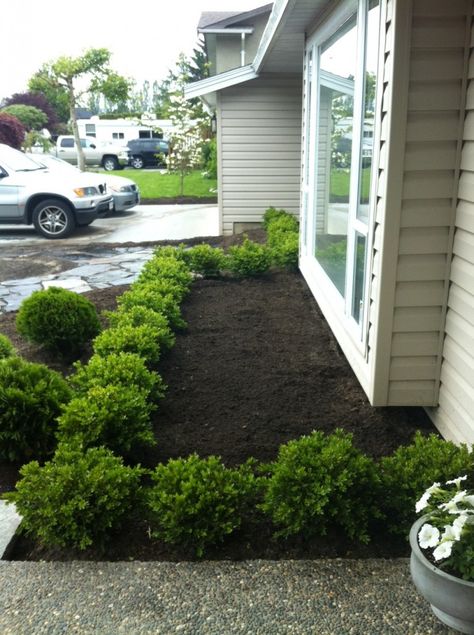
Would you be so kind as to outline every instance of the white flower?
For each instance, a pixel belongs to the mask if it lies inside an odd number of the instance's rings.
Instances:
[[[463,501],[465,498],[467,493],[466,490],[462,490],[455,495],[451,500],[446,503],[439,504],[439,508],[451,514],[461,513],[463,510],[458,508],[457,503]]]
[[[429,499],[430,497],[430,493],[426,492],[422,495],[422,496],[416,503],[416,504],[415,508],[417,513],[421,512],[428,504]]]
[[[418,534],[418,540],[421,548],[424,549],[431,547],[432,548],[437,546],[439,542],[440,538],[440,534],[439,530],[428,523],[425,523],[422,527]]]
[[[451,554],[454,541],[447,540],[449,541],[442,542],[433,552],[433,558],[437,561],[444,559],[450,556]]]
[[[458,487],[460,486],[461,481],[463,481],[467,479],[467,475],[464,475],[464,476],[454,479],[446,481],[446,485],[455,484],[457,488]]]
[[[474,495],[468,495],[464,497],[464,502],[470,505],[474,508]]]
[[[462,525],[455,525],[453,522],[453,525],[445,525],[443,533],[441,537],[441,541],[456,541],[460,540],[461,535],[462,531]]]

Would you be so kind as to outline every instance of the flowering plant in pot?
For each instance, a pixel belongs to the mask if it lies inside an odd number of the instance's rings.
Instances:
[[[436,482],[428,488],[416,504],[416,512],[424,515],[413,524],[410,534],[410,543],[412,551],[410,564],[412,579],[419,592],[428,600],[435,615],[445,624],[463,633],[474,635],[474,492],[462,487],[468,476],[462,476],[442,484]]]

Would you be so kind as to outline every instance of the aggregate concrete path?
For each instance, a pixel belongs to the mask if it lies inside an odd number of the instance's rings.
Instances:
[[[77,633],[83,635],[170,635],[176,633],[188,635],[421,635],[455,633],[440,624],[432,614],[428,606],[416,593],[410,579],[407,559],[393,560],[354,560],[213,562],[191,563],[94,563],[90,562],[38,563],[0,562],[0,634],[5,635],[49,635]]]

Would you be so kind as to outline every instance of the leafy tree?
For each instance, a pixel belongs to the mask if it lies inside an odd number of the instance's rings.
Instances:
[[[13,104],[2,109],[2,112],[12,115],[18,119],[23,125],[27,131],[43,129],[47,122],[47,115],[41,110],[35,107],[22,104]]]
[[[64,124],[68,122],[69,116],[69,112],[68,93],[65,87],[58,84],[53,77],[48,65],[43,65],[30,79],[28,83],[28,87],[31,94],[44,96],[45,100],[50,104],[56,114],[59,121]],[[57,124],[53,127],[56,131]],[[28,104],[32,106],[37,104]]]
[[[114,72],[109,66],[111,54],[106,48],[90,48],[81,56],[76,58],[64,56],[59,57],[53,62],[43,67],[41,81],[54,90],[66,91],[69,110],[69,116],[72,126],[77,148],[79,169],[83,171],[85,166],[84,154],[81,145],[75,109],[81,97],[86,93],[101,94],[112,103],[119,103],[127,99],[130,86],[130,81]],[[86,85],[85,89],[78,91],[77,84],[78,80]]]
[[[56,127],[59,122],[58,116],[55,110],[48,100],[43,94],[35,92],[26,92],[24,93],[15,93],[4,101],[4,106],[9,106],[19,104],[35,107],[45,113],[47,117],[46,128],[50,131],[55,131]]]
[[[3,143],[17,149],[20,149],[25,137],[26,130],[20,121],[11,114],[0,112],[0,143]]]

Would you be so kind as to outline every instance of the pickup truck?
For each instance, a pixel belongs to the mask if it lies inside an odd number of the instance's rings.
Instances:
[[[105,183],[100,182],[99,175],[72,171],[71,177],[65,174],[57,175],[49,173],[42,165],[22,153],[4,144],[0,144],[0,224],[33,224],[38,233],[47,239],[58,239],[68,237],[76,227],[89,225],[97,218],[105,215],[113,210],[113,198],[107,191]]]
[[[85,162],[87,166],[102,166],[106,171],[117,170],[128,165],[130,154],[129,147],[121,145],[113,145],[101,144],[93,138],[82,138],[81,143],[85,158]],[[78,161],[75,141],[73,136],[62,135],[57,138],[56,146],[50,152],[52,155],[68,162],[76,165]]]

